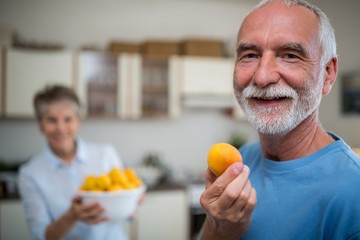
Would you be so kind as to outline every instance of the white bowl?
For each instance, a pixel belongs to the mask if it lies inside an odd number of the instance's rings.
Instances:
[[[146,190],[146,186],[143,185],[137,188],[128,190],[122,190],[111,192],[101,192],[81,191],[78,193],[83,199],[84,203],[99,202],[104,209],[104,216],[108,217],[110,221],[118,221],[128,219],[131,215],[135,213],[137,208],[139,204],[140,199]]]

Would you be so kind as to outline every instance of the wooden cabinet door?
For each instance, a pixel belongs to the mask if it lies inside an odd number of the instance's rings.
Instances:
[[[118,89],[119,85],[118,80],[118,62],[117,55],[109,53],[88,51],[78,53],[77,58],[78,73],[77,80],[77,86],[79,98],[83,104],[83,109],[85,112],[87,118],[116,118],[118,115],[117,111],[118,109]]]
[[[231,96],[233,93],[232,83],[233,77],[233,61],[229,59],[217,58],[183,57],[183,77],[184,95],[215,95]]]
[[[137,220],[137,236],[135,239],[139,240],[160,239],[183,240],[189,240],[189,224],[190,214],[188,206],[186,192],[182,190],[170,190],[168,191],[157,191],[148,193],[145,197],[145,201],[139,210],[139,214]]]
[[[29,239],[29,235],[27,226],[23,212],[22,205],[20,201],[16,200],[4,200],[0,202],[0,239],[8,240],[12,239],[16,240],[17,239]]]
[[[141,82],[142,70],[141,66],[142,60],[140,54],[121,54],[118,59],[119,64],[118,65],[119,82],[119,86],[118,111],[121,117],[125,119],[139,119],[141,116],[141,105],[142,101],[141,88]]]
[[[182,88],[184,107],[191,107],[228,108],[232,108],[234,96],[233,91],[233,86],[232,82],[233,78],[233,61],[229,59],[219,58],[193,57],[183,57],[180,62],[180,68],[179,81]]]
[[[102,119],[107,118],[136,119],[140,117],[141,113],[141,92],[140,87],[141,65],[141,57],[137,54],[118,54],[107,52],[79,52],[77,59],[78,66],[77,85],[78,93],[83,105],[87,118],[98,118]]]
[[[62,84],[70,87],[73,86],[73,54],[69,51],[42,51],[20,50],[11,49],[5,52],[5,64],[5,97],[4,112],[6,117],[33,117],[33,98],[35,93],[49,84]]]
[[[178,61],[177,57],[168,58],[166,57],[151,57],[147,56],[142,58],[141,71],[141,116],[144,118],[175,118],[179,116],[180,112],[180,95],[181,89],[179,88],[177,75],[178,65]]]

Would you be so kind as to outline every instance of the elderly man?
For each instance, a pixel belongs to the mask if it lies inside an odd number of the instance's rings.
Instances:
[[[234,88],[237,99],[250,123],[259,132],[259,142],[247,145],[240,149],[245,165],[237,163],[230,166],[219,178],[208,169],[206,179],[206,189],[202,195],[200,201],[207,214],[201,233],[201,239],[285,239],[360,239],[360,159],[340,137],[323,129],[318,118],[318,110],[322,96],[329,93],[337,75],[337,62],[335,37],[327,16],[318,8],[302,0],[270,0],[261,2],[244,20],[238,34],[234,75]]]

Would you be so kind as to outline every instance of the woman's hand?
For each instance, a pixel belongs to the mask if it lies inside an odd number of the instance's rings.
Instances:
[[[50,224],[47,228],[45,234],[45,238],[50,240],[54,240],[61,239],[73,228],[77,221],[81,221],[90,224],[96,224],[101,222],[108,221],[108,217],[101,216],[101,214],[104,210],[99,203],[83,203],[81,196],[75,196],[72,201],[71,207],[58,219]]]
[[[90,224],[96,224],[101,222],[108,221],[107,217],[101,215],[101,214],[104,210],[99,203],[95,202],[91,203],[83,203],[82,198],[79,196],[75,196],[72,201],[71,209],[70,209],[74,218],[74,219]]]
[[[140,198],[137,204],[137,208],[135,210],[127,219],[130,223],[131,222],[137,217],[138,213],[139,206],[144,202],[146,194],[145,196],[145,193],[143,193]]]
[[[207,216],[203,228],[202,235],[202,239],[224,239],[228,240],[233,239],[239,239],[247,230],[249,226],[252,212],[256,204],[256,192],[248,178],[250,171],[248,167],[240,163],[233,163],[221,176],[217,177],[208,169],[206,175],[206,185],[205,190],[200,199],[200,203],[205,210]]]

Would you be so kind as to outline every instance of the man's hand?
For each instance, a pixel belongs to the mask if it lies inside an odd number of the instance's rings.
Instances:
[[[250,171],[248,167],[240,163],[233,163],[221,176],[217,177],[208,169],[206,173],[206,185],[204,193],[201,195],[200,202],[207,215],[203,228],[202,239],[224,239],[228,240],[235,239],[239,239],[247,230],[249,226],[252,212],[256,204],[256,192],[248,178]]]

